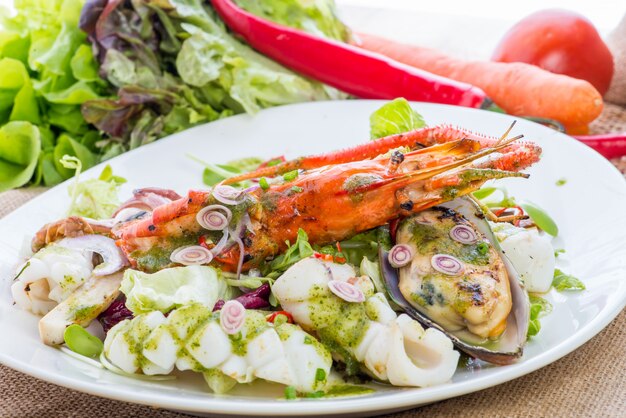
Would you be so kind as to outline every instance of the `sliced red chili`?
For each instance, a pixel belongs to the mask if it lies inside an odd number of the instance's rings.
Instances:
[[[283,315],[287,318],[287,322],[290,323],[294,323],[293,316],[289,313],[285,311],[276,311],[266,316],[266,321],[272,323],[276,320],[277,316],[282,315]]]

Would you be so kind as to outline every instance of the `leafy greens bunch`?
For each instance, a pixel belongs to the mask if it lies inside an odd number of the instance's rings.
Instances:
[[[5,10],[0,12],[0,191],[31,184],[54,185],[70,177],[74,173],[59,162],[64,155],[77,158],[85,169],[125,151],[198,124],[243,112],[254,113],[266,107],[305,101],[344,98],[344,94],[324,85],[297,75],[254,51],[229,33],[207,1],[194,0],[14,0],[15,16]],[[265,18],[319,35],[342,41],[349,40],[349,31],[336,16],[333,0],[238,0],[239,5]]]
[[[59,161],[63,155],[70,155],[80,159],[84,168],[88,168],[98,162],[97,154],[105,155],[110,149],[99,147],[101,138],[97,130],[90,128],[81,114],[80,105],[86,101],[97,99],[108,94],[108,84],[98,76],[98,68],[85,35],[77,27],[83,0],[15,0],[15,15],[0,10],[0,25],[3,29],[0,33],[0,191],[21,186],[31,181],[36,184],[54,185],[72,176],[74,172],[62,166]]]
[[[83,10],[80,25],[94,45],[101,74],[118,89],[116,99],[96,99],[88,101],[83,105],[83,114],[86,120],[108,134],[111,142],[116,142],[127,148],[133,148],[198,124],[243,112],[254,113],[265,107],[312,100],[321,100],[343,97],[339,92],[321,84],[301,77],[259,54],[233,37],[216,15],[209,2],[198,0],[144,0],[122,1],[89,0]],[[292,0],[283,2],[262,0],[258,1],[240,1],[241,5],[281,23],[289,24],[331,37],[346,39],[348,35],[346,29],[334,15],[334,2],[325,0],[317,1]]]

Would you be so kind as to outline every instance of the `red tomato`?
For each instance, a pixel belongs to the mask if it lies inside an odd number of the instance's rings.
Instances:
[[[603,95],[609,87],[613,74],[614,69],[613,58],[608,48],[591,22],[584,17],[574,12],[563,10],[543,10],[530,15],[520,21],[507,32],[497,47],[492,57],[493,61],[508,62],[521,62],[533,64],[551,72],[568,75],[575,78],[587,80]]]

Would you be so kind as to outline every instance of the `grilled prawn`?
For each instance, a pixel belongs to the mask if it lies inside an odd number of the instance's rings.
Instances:
[[[287,241],[294,241],[300,228],[307,232],[311,243],[331,243],[384,224],[396,218],[418,212],[476,190],[487,180],[506,177],[528,177],[518,171],[538,161],[542,149],[530,142],[515,142],[519,137],[507,140],[485,137],[447,127],[421,129],[405,134],[391,136],[354,148],[325,155],[305,157],[234,178],[230,182],[251,178],[284,174],[283,178],[276,177],[264,187],[253,187],[242,192],[224,184],[207,191],[190,191],[188,196],[157,207],[149,216],[126,223],[117,229],[118,243],[134,267],[147,271],[155,271],[175,264],[218,264],[223,270],[244,271],[254,267],[285,250]]]

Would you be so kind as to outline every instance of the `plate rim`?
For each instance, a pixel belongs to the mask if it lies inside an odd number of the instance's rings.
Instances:
[[[129,392],[120,387],[80,381],[68,376],[41,370],[27,363],[16,362],[7,354],[0,352],[0,364],[44,381],[81,392],[110,399],[188,412],[234,415],[243,414],[261,416],[270,414],[276,416],[361,413],[371,413],[407,409],[418,406],[426,402],[436,402],[489,388],[531,373],[566,356],[594,337],[619,315],[626,305],[626,286],[620,286],[620,291],[607,299],[607,304],[598,315],[569,337],[540,355],[509,366],[500,366],[489,375],[477,377],[469,380],[426,388],[404,388],[375,397],[333,398],[332,400],[304,399],[296,401],[246,399],[244,408],[237,398],[221,397],[208,397],[204,399],[190,399],[177,396],[175,392],[156,395],[152,392]],[[293,104],[266,109],[261,112],[280,112],[282,108],[303,106],[312,107],[339,104],[348,106],[352,103],[363,102],[385,103],[385,100],[367,100],[335,101],[331,100]],[[551,131],[545,134],[555,134],[584,148],[589,157],[599,159],[613,170],[613,174],[622,177],[618,170],[598,153],[566,135]],[[129,158],[151,146],[158,146],[165,141],[175,141],[181,132],[123,154],[114,158]],[[455,106],[411,101],[412,105],[463,111],[484,112],[478,109],[462,108]],[[65,187],[73,179],[69,179],[30,200],[27,204],[35,204],[50,193],[56,193],[58,188]],[[236,119],[247,118],[249,115],[242,114],[209,123],[213,125],[226,121],[236,124]],[[94,166],[83,173],[89,177],[112,159]],[[184,131],[187,136],[190,131],[204,129],[208,123]],[[10,218],[20,211],[20,206],[2,218]],[[509,120],[513,116],[491,113],[494,118],[502,117]],[[302,402],[311,407],[302,411]]]

